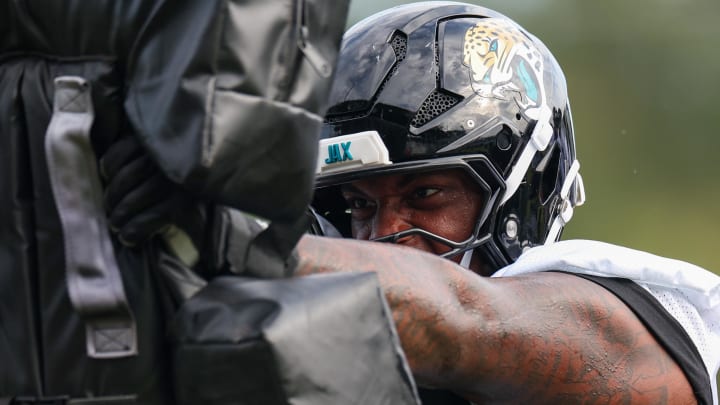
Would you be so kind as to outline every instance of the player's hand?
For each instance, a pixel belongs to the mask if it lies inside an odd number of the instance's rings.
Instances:
[[[164,175],[141,146],[138,140],[132,135],[125,135],[112,144],[101,158],[99,164],[100,171],[106,182],[104,201],[108,214],[111,230],[117,234],[121,242],[129,246],[141,244],[153,236],[164,231],[171,225],[177,225],[187,232],[187,227],[195,225],[202,226],[203,216],[203,206]]]

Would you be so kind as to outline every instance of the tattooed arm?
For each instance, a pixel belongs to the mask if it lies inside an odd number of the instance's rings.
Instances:
[[[377,273],[391,309],[404,350],[417,381],[421,385],[452,390],[476,403],[591,403],[674,404],[695,403],[693,393],[682,371],[626,305],[605,289],[587,280],[563,273],[541,273],[520,277],[493,279],[480,277],[446,260],[414,249],[393,245],[305,236],[298,246],[300,257],[300,274],[346,271],[373,271]]]

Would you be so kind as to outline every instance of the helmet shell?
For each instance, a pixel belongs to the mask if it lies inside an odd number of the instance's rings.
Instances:
[[[504,15],[480,6],[450,2],[424,2],[395,7],[367,18],[349,29],[344,37],[322,138],[332,138],[369,131],[377,131],[393,164],[318,174],[315,207],[334,222],[341,221],[338,205],[342,203],[326,188],[361,177],[400,171],[419,171],[446,167],[463,166],[477,174],[488,190],[487,213],[478,218],[475,239],[484,243],[472,245],[496,268],[515,260],[525,248],[559,239],[559,229],[551,230],[558,217],[578,202],[578,185],[574,178],[569,180],[577,187],[562,187],[576,159],[572,122],[564,74],[556,60],[542,42]],[[543,142],[538,142],[539,126],[549,126],[552,130]],[[345,232],[347,225],[337,224]]]

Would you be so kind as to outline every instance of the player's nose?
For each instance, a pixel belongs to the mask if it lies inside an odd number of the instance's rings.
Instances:
[[[398,209],[391,205],[379,206],[373,222],[370,237],[370,239],[376,239],[397,233],[411,228],[412,227],[404,217],[403,213]]]

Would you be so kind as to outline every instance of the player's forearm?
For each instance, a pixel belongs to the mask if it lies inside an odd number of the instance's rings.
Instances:
[[[485,323],[470,326],[472,332],[461,334],[457,344],[464,349],[457,366],[461,371],[456,390],[479,403],[609,403],[664,404],[693,403],[694,398],[682,371],[626,305],[605,289],[591,282],[568,274],[542,273],[519,278],[492,279],[493,288],[482,287],[484,305],[473,305],[486,310]]]
[[[414,249],[385,244],[304,236],[298,247],[300,261],[298,274],[303,275],[332,272],[363,271],[376,272],[392,313],[402,346],[415,377],[421,383],[440,384],[439,379],[449,376],[459,350],[455,342],[456,332],[453,325],[454,317],[457,312],[457,297],[454,293],[459,273],[470,273],[449,261]]]
[[[397,246],[345,240],[305,237],[300,244],[300,274],[347,271],[373,271],[377,273],[392,311],[402,345],[414,374],[420,384],[453,390],[478,403],[492,402],[573,403],[692,403],[692,392],[681,370],[628,308],[612,294],[591,282],[567,274],[547,273],[518,278],[488,279],[474,275],[446,260],[414,250],[402,249]]]

